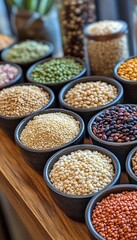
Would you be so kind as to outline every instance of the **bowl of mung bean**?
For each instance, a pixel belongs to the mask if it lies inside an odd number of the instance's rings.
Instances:
[[[100,112],[91,118],[88,125],[88,133],[94,144],[101,146],[111,151],[117,156],[120,161],[122,169],[123,170],[125,170],[125,161],[128,154],[130,150],[137,145],[137,104],[117,104],[119,105],[112,106]]]
[[[1,58],[1,53],[3,50],[11,45],[16,42],[16,38],[12,36],[3,34],[4,33],[0,33],[0,56]]]
[[[46,164],[43,173],[44,178],[47,185],[50,193],[53,199],[58,206],[66,215],[74,220],[80,221],[84,221],[84,217],[85,209],[90,199],[103,189],[108,188],[113,185],[119,183],[119,181],[121,170],[119,162],[116,156],[109,151],[103,148],[89,144],[84,144],[66,148],[58,152],[51,157]]]
[[[118,239],[122,240],[129,239],[136,240],[137,232],[136,226],[137,220],[137,184],[121,184],[120,185],[116,185],[104,190],[93,198],[89,202],[85,212],[85,218],[88,229],[92,240],[118,240]]]
[[[53,107],[55,102],[55,97],[53,91],[47,87],[39,84],[25,83],[17,85],[6,88],[5,88],[0,91],[0,126],[10,137],[14,139],[14,132],[16,127],[21,120],[35,112],[39,112],[40,110],[44,110],[48,108]]]
[[[43,173],[43,170],[48,158],[52,156],[56,152],[65,147],[78,144],[83,143],[84,139],[85,128],[84,123],[81,117],[75,113],[67,110],[55,108],[56,109],[49,109],[36,114],[31,115],[31,116],[24,119],[17,127],[15,133],[15,140],[19,148],[22,155],[28,164],[34,169],[41,174]]]
[[[55,58],[51,58],[38,62],[30,67],[27,72],[27,78],[29,82],[38,82],[45,85],[49,86],[54,92],[56,94],[58,94],[61,88],[67,83],[75,79],[77,79],[85,75],[86,73],[86,67],[83,61],[80,59],[74,57],[68,56],[69,57]]]
[[[114,77],[123,85],[125,96],[125,102],[130,103],[137,103],[137,56],[132,56],[129,58],[123,59],[123,60],[116,64],[116,65],[114,68]]]
[[[114,105],[118,103],[121,103],[123,96],[123,87],[116,81],[114,79],[100,76],[89,76],[91,77],[86,77],[75,80],[69,83],[62,88],[59,95],[59,102],[61,107],[74,111],[82,117],[86,125],[87,125],[91,117],[93,116],[100,111],[110,106]]]
[[[128,155],[126,161],[126,171],[128,175],[129,181],[131,183],[137,184],[137,146],[131,150]]]

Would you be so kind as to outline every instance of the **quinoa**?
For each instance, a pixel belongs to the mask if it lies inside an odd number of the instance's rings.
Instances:
[[[132,158],[132,168],[135,175],[137,176],[137,151],[136,151],[134,156]]]

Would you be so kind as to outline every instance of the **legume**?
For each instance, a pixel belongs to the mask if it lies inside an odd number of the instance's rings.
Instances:
[[[115,194],[111,194],[100,202],[98,202],[93,212],[92,217],[92,222],[96,231],[105,239],[108,240],[136,240],[137,238],[137,191],[133,191],[129,192],[125,191],[125,192]]]
[[[49,93],[42,88],[37,86],[31,85],[27,86],[24,85],[20,86],[14,86],[0,91],[0,114],[7,116],[14,117],[27,115],[42,108],[46,105],[47,105],[50,99]]]
[[[58,159],[58,161],[54,164],[52,169],[49,175],[49,177],[53,185],[59,190],[63,192],[68,194],[81,195],[85,195],[91,193],[97,192],[108,185],[113,180],[114,176],[114,170],[111,158],[103,154],[96,151],[86,150],[77,150],[79,151],[72,152],[68,155],[64,155]]]
[[[133,171],[137,177],[137,150],[135,154],[132,158],[132,167]]]
[[[118,67],[118,71],[117,72],[119,76],[127,80],[130,80],[137,81],[137,57],[133,58],[132,58],[128,60],[123,63]]]
[[[16,44],[10,48],[6,55],[7,60],[12,61],[10,62],[25,63],[30,62],[37,59],[41,57],[45,54],[49,52],[49,46],[40,42],[38,42],[31,40],[27,40],[21,43]]]
[[[1,50],[7,47],[14,42],[14,39],[12,37],[2,34],[0,34],[0,50]]]
[[[9,64],[0,64],[0,86],[6,85],[7,84],[11,81],[12,81],[17,77],[19,73],[17,68]]]
[[[79,83],[69,90],[65,96],[64,101],[75,108],[93,108],[102,106],[112,101],[117,97],[118,93],[118,91],[116,87],[112,85],[105,82],[97,81],[98,82],[93,82]]]
[[[82,68],[83,68],[81,64],[72,59],[66,58],[62,58],[64,59],[53,59],[49,61],[39,65],[35,68],[34,69],[31,74],[31,79],[36,82],[44,83],[59,82],[63,82],[68,80],[74,77],[79,74],[82,70]]]
[[[59,112],[54,112],[56,113],[50,113],[44,114],[37,116],[34,117],[33,120],[29,121],[21,133],[20,138],[21,142],[28,147],[31,148],[40,150],[53,148],[58,147],[69,142],[75,138],[78,134],[80,130],[80,123],[73,118],[75,117],[70,116],[70,115]]]
[[[127,142],[137,140],[137,105],[124,105],[120,104],[116,106],[114,106],[109,109],[104,110],[98,117],[96,117],[94,123],[93,121],[92,129],[93,133],[99,138],[106,141],[113,142],[121,143],[122,142]]]

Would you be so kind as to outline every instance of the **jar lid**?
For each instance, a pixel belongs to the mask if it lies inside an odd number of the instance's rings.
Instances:
[[[83,32],[87,39],[98,41],[104,41],[111,40],[117,38],[118,38],[126,33],[127,33],[128,29],[128,26],[126,22],[121,20],[115,21],[107,20],[103,20],[105,21],[101,21],[93,23],[86,25]],[[92,33],[92,30],[95,25],[96,24],[100,25],[100,30],[101,28],[101,24],[107,23],[108,25],[110,21],[110,23],[109,27],[110,27],[112,22],[115,23],[119,24],[120,28],[119,27],[117,31],[117,29],[113,31],[113,30],[111,27],[112,31],[111,33],[101,34],[103,33],[99,34],[96,34]]]

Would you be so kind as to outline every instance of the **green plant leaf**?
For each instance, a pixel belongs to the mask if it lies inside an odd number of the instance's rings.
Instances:
[[[25,8],[26,9],[32,12],[36,12],[37,10],[37,8],[39,0],[24,0],[24,4]]]
[[[39,2],[38,11],[40,14],[41,15],[47,14],[50,10],[53,4],[53,0],[42,0]]]

